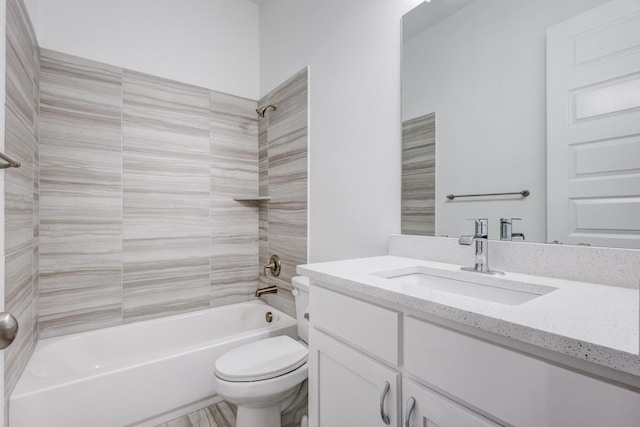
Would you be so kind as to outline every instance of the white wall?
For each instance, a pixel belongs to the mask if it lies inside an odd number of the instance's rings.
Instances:
[[[258,100],[259,90],[259,4],[244,0],[28,0],[26,4],[32,17],[40,46],[46,48],[219,91]]]
[[[542,242],[546,237],[546,28],[607,0],[541,0],[535,1],[484,0],[477,1],[434,27],[406,42],[403,73],[403,121],[436,111],[436,235],[459,236],[473,231],[473,226],[466,218],[490,218],[490,238],[499,238],[499,217],[522,217],[522,221],[514,223],[514,232],[524,232],[527,240]],[[445,198],[448,193],[467,194],[523,190],[530,189],[531,195],[525,199],[517,197],[507,200],[469,199],[450,202]]]
[[[260,11],[260,63],[261,69],[260,78],[260,97],[264,96],[296,72],[307,66],[309,57],[308,47],[311,36],[309,25],[312,21],[309,15],[311,1],[305,0],[267,0],[262,3]]]
[[[309,154],[310,164],[309,262],[314,262],[364,256],[386,254],[388,234],[400,231],[400,164],[401,160],[400,81],[401,16],[421,0],[266,0],[261,7],[261,94],[265,94],[305,65],[309,64],[310,98]]]
[[[25,5],[31,21],[35,31],[36,28],[37,30],[38,24],[38,7],[39,3],[44,0],[22,0]]]

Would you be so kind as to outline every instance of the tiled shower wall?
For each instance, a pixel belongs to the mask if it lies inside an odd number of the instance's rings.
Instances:
[[[402,234],[435,236],[435,191],[436,145],[435,112],[403,122],[402,131],[402,181],[401,226]]]
[[[281,258],[282,271],[276,279],[268,270],[266,277],[261,270],[260,277],[261,286],[278,285],[278,293],[265,295],[264,299],[271,305],[280,309],[295,317],[295,307],[292,292],[291,278],[296,275],[295,271],[296,265],[307,263],[307,241],[308,133],[308,72],[305,68],[260,100],[259,105],[278,104],[277,110],[269,109],[259,121],[259,153],[260,195],[270,196],[270,201],[260,203],[260,240],[259,253],[261,266],[268,264],[271,255],[276,254]]]
[[[40,70],[41,237],[39,318],[41,338],[89,330],[251,299],[258,283],[258,206],[232,201],[233,196],[255,195],[258,191],[258,124],[255,112],[256,102],[43,49]]]
[[[19,333],[14,343],[5,350],[5,394],[9,396],[25,366],[35,345],[37,336],[38,262],[38,120],[38,48],[34,32],[22,0],[7,0],[6,5],[6,55],[5,142],[4,153],[20,161],[22,167],[6,169],[2,173],[4,177],[5,217],[4,264],[5,286],[5,311],[12,313],[19,321]]]

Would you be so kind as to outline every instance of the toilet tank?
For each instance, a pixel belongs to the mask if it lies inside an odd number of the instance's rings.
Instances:
[[[303,341],[308,343],[308,320],[304,314],[308,313],[309,299],[309,278],[305,276],[297,276],[292,278],[292,284],[294,288],[292,292],[295,298],[296,311],[296,315],[298,327],[298,335]]]

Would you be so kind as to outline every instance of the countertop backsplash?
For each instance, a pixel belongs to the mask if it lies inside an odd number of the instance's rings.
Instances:
[[[513,272],[622,287],[640,289],[640,250],[599,247],[490,240],[489,245],[489,266],[494,270]],[[389,255],[448,263],[473,266],[474,261],[473,247],[458,245],[458,238],[401,235],[392,233],[389,238]]]

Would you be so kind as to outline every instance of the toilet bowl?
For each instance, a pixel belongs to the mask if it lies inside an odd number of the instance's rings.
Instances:
[[[305,343],[308,338],[308,324],[305,316],[308,306],[308,277],[294,277],[292,281],[296,303],[296,315],[298,322],[298,335],[304,341],[299,341],[287,336],[271,337],[240,346],[220,356],[215,362],[214,375],[217,393],[224,399],[237,405],[236,427],[280,427],[282,410],[293,400],[303,381],[307,379],[308,373],[307,357],[308,353]]]

